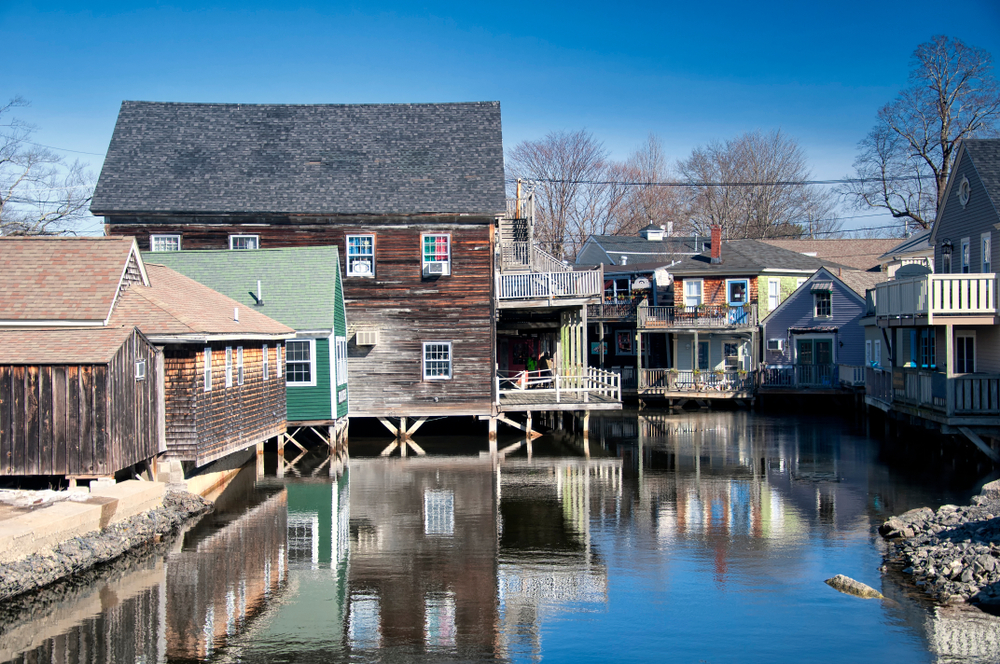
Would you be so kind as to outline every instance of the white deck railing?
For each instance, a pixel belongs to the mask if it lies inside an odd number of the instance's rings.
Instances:
[[[621,380],[619,374],[591,367],[565,369],[511,372],[498,372],[496,378],[498,395],[525,393],[536,396],[554,395],[556,403],[560,403],[564,397],[581,396],[583,401],[588,401],[591,395],[599,395],[611,398],[617,401],[621,401]]]
[[[576,272],[552,272],[497,275],[497,294],[499,300],[574,298],[600,296],[603,292],[600,270]]]
[[[992,273],[978,274],[936,274],[890,281],[876,285],[875,309],[878,317],[902,317],[927,316],[931,323],[935,316],[976,315],[997,315],[996,290],[996,275]]]

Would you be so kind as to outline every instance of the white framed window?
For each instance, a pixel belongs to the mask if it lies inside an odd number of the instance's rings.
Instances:
[[[703,303],[703,279],[683,279],[684,307],[697,307]]]
[[[275,372],[276,376],[283,376],[282,365],[282,347],[280,344],[275,346],[275,356],[276,360],[275,365]]]
[[[348,372],[347,365],[347,337],[339,336],[335,338],[337,385],[346,385]]]
[[[829,318],[832,314],[831,291],[817,291],[813,293],[814,297],[814,316],[817,318]]]
[[[265,381],[269,379],[269,348],[267,344],[263,344],[262,361],[262,372],[263,380]]]
[[[204,392],[210,392],[212,388],[212,352],[211,348],[207,347],[203,350],[203,376]]]
[[[154,234],[150,236],[150,250],[153,252],[178,251],[181,249],[181,235],[177,234]]]
[[[254,250],[259,249],[259,235],[229,235],[229,248],[232,250]]]
[[[347,276],[375,277],[374,248],[375,235],[346,235],[347,251]]]
[[[422,275],[429,276],[450,275],[450,266],[451,262],[450,251],[450,236],[446,234],[421,234],[422,256]]]
[[[965,208],[969,202],[971,191],[971,186],[967,177],[963,176],[958,189],[958,195],[959,201],[963,208]]]
[[[437,341],[435,342],[423,342],[423,379],[428,380],[435,380],[450,379],[452,375],[452,343],[448,341]]]
[[[290,339],[285,342],[285,354],[286,384],[294,386],[316,386],[316,374],[315,339]]]
[[[875,340],[873,346],[873,361],[876,367],[881,365],[881,340]]]
[[[236,354],[237,372],[237,385],[243,385],[244,381],[243,347],[238,345]]]
[[[981,234],[981,273],[991,273],[991,231],[988,231]]]
[[[768,310],[773,311],[780,303],[780,279],[776,278],[768,278]]]
[[[865,364],[868,366],[872,366],[873,362],[872,347],[872,340],[866,340],[865,345]]]
[[[225,352],[225,387],[232,387],[233,381],[233,351],[232,347],[226,347]]]
[[[974,373],[976,370],[975,335],[975,330],[971,331],[957,331],[955,334],[955,373]]]
[[[963,238],[961,241],[961,273],[970,273],[971,257],[971,253],[970,238]]]

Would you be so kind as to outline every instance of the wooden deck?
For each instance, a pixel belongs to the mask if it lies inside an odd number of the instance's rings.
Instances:
[[[585,401],[584,396],[577,394],[562,394],[557,402],[554,391],[546,390],[525,390],[511,392],[505,391],[501,393],[498,410],[502,412],[551,411],[618,410],[622,409],[621,401],[613,397],[599,394],[589,394]]]

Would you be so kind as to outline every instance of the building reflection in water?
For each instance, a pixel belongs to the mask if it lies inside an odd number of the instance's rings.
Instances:
[[[537,659],[547,655],[543,637],[574,613],[608,614],[617,583],[648,584],[663,596],[684,583],[781,593],[812,583],[817,549],[871,536],[871,523],[925,501],[927,489],[876,461],[876,447],[843,429],[789,417],[782,420],[741,413],[702,413],[674,416],[645,413],[592,418],[590,458],[544,455],[537,440],[532,457],[510,455],[496,463],[487,456],[354,459],[340,477],[255,478],[252,471],[240,474],[220,498],[214,515],[201,521],[165,556],[108,576],[90,588],[65,590],[62,601],[32,606],[33,615],[0,628],[0,660],[80,662],[223,660],[227,661],[510,660]],[[1000,639],[997,621],[986,618],[969,621],[943,610],[927,611],[886,581],[882,591],[898,601],[885,607],[886,617],[920,637],[926,650],[944,656],[985,657]]]
[[[5,626],[0,637],[0,661],[48,661],[68,663],[113,662],[161,662],[171,660],[208,659],[264,610],[284,586],[287,572],[286,546],[287,522],[286,492],[282,486],[263,491],[256,487],[254,469],[250,468],[238,474],[216,504],[216,511],[185,533],[174,549],[164,556],[104,577],[100,582],[78,591],[70,586],[61,601],[48,604],[28,621]]]

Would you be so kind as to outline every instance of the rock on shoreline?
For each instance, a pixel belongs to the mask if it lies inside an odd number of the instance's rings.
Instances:
[[[985,486],[981,495],[974,498],[971,506],[943,505],[936,512],[926,507],[912,510],[889,519],[878,529],[888,543],[885,561],[901,565],[903,572],[912,575],[913,582],[942,603],[959,601],[1000,606],[1000,481]]]
[[[138,515],[94,533],[68,540],[48,551],[31,555],[8,565],[0,566],[0,602],[42,587],[116,558],[133,548],[154,541],[155,537],[168,534],[193,517],[213,510],[212,504],[200,496],[184,492],[168,491],[160,508]]]

